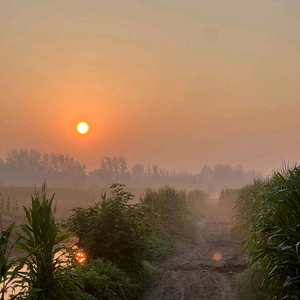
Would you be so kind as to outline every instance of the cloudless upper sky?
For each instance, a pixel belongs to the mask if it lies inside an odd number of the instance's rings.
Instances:
[[[300,147],[300,0],[253,0],[249,1],[233,0],[130,0],[0,0],[0,156],[5,157],[5,153],[15,147],[25,147],[50,152],[68,153],[87,165],[89,171],[99,168],[101,158],[105,156],[124,155],[132,167],[134,163],[157,164],[169,170],[184,170],[199,173],[205,164],[212,166],[217,163],[241,164],[247,169],[255,169],[267,174],[281,165],[281,158],[291,163],[299,161]],[[76,131],[76,123],[86,121],[90,126],[89,134],[79,135]]]

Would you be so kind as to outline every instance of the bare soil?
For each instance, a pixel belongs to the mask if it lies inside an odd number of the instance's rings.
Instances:
[[[238,300],[237,293],[234,281],[234,275],[241,272],[247,268],[240,258],[238,251],[240,242],[233,238],[231,235],[230,229],[232,222],[221,210],[216,203],[210,203],[207,207],[206,216],[206,220],[197,226],[194,243],[190,245],[180,254],[172,257],[163,263],[157,266],[157,272],[153,283],[139,300],[209,300],[215,299],[222,300]]]

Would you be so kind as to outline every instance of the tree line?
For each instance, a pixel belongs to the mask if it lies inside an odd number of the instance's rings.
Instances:
[[[14,149],[6,153],[6,160],[0,159],[0,182],[6,184],[33,185],[40,182],[42,182],[47,178],[48,185],[65,186],[83,186],[84,183],[87,177],[85,170],[86,170],[86,165],[80,163],[70,156],[59,153],[42,153],[33,149],[19,148],[21,149]]]
[[[107,157],[101,160],[99,170],[95,171],[96,174],[103,183],[120,182],[130,182],[131,185],[146,186],[150,183],[169,184],[183,183],[184,184],[202,184],[206,186],[224,184],[233,182],[242,184],[253,181],[253,179],[264,177],[260,172],[253,170],[245,171],[241,165],[238,165],[234,167],[228,164],[218,164],[213,168],[206,165],[204,166],[199,174],[195,174],[188,172],[179,171],[179,172],[166,170],[160,167],[156,164],[146,167],[139,163],[135,164],[130,173],[127,167],[127,160],[121,156],[115,156],[111,158]]]
[[[225,185],[233,182],[237,184],[242,184],[250,182],[254,179],[262,176],[262,174],[254,170],[250,171],[245,171],[241,165],[235,166],[220,164],[215,165],[214,168],[205,165],[197,175],[190,172],[178,171],[169,171],[162,168],[156,164],[146,167],[140,163],[135,164],[131,170],[128,170],[127,159],[122,156],[105,157],[100,160],[99,169],[87,174],[85,165],[77,161],[71,156],[67,154],[55,153],[42,153],[37,150],[22,148],[18,149],[16,148],[6,153],[5,159],[0,159],[0,185],[33,185],[37,183],[42,182],[47,179],[48,185],[66,187],[81,187],[92,184],[100,186],[109,185],[113,182],[123,182],[128,185],[140,187],[152,184],[191,184],[207,186],[214,186]]]

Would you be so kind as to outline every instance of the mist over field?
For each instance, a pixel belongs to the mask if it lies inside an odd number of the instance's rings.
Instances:
[[[0,73],[0,158],[5,161],[7,152],[17,148],[35,149],[43,153],[60,153],[71,156],[87,167],[86,172],[97,170],[105,157],[122,156],[127,159],[129,171],[138,163],[147,168],[156,164],[164,170],[199,174],[205,165],[212,167],[218,164],[236,166],[240,164],[247,170],[256,170],[267,176],[281,165],[281,158],[291,163],[298,162],[299,150],[298,133],[300,129],[298,114],[300,108],[299,95],[300,67],[298,30],[300,26],[300,6],[297,0],[258,0],[243,2],[236,0],[225,1],[146,1],[103,1],[81,0],[45,1],[29,0],[25,2],[5,0],[0,3],[0,54],[2,58]],[[79,135],[75,128],[80,121],[88,122],[90,130],[86,135]]]
[[[300,0],[294,0],[39,0],[0,0],[0,271],[0,298],[22,300],[89,300],[225,299],[238,300],[299,299],[300,291],[299,263],[300,219],[300,121],[299,117],[300,105]]]
[[[46,180],[49,186],[56,187],[85,188],[108,188],[112,183],[121,182],[131,187],[158,187],[164,185],[171,185],[177,188],[183,188],[187,189],[200,188],[212,194],[216,193],[223,188],[230,187],[238,188],[245,184],[252,182],[255,179],[262,179],[264,175],[254,170],[244,170],[241,165],[234,166],[218,164],[213,167],[205,165],[198,174],[182,171],[177,172],[163,169],[156,164],[146,167],[138,162],[132,169],[128,169],[126,158],[122,156],[106,157],[100,160],[99,168],[91,172],[86,172],[86,166],[68,155],[64,155],[59,153],[43,154],[37,150],[22,148],[18,149],[16,148],[6,153],[6,160],[0,160],[0,185],[5,186],[39,186]]]

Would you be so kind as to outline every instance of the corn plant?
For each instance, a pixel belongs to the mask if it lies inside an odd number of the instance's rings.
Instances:
[[[196,189],[196,190],[189,191],[187,195],[187,201],[188,205],[195,208],[196,207],[201,209],[205,208],[207,200],[209,199],[209,194],[204,192],[204,191]]]
[[[300,237],[300,165],[282,174],[279,172],[274,173],[273,177],[269,182],[265,184],[265,192],[261,193],[262,200],[261,209],[257,214],[254,224],[251,231],[251,235],[243,244],[245,248],[251,255],[251,266],[259,262],[264,275],[263,286],[267,288],[270,299],[300,299],[300,257],[299,253]]]
[[[61,252],[65,248],[58,245],[73,235],[73,233],[61,234],[60,230],[57,223],[55,223],[55,218],[52,209],[54,194],[49,200],[46,195],[46,185],[44,182],[42,189],[42,196],[36,193],[35,197],[32,197],[32,206],[28,209],[24,207],[27,223],[22,224],[21,227],[23,232],[22,239],[18,248],[25,251],[28,255],[24,262],[29,272],[21,272],[21,279],[15,284],[23,289],[19,296],[26,294],[25,293],[28,289],[33,292],[39,292],[32,294],[32,298],[36,297],[39,299],[51,299],[47,298],[50,293],[57,285],[57,276],[65,267],[61,266],[64,263]]]
[[[140,198],[140,202],[147,205],[153,209],[153,211],[159,215],[160,223],[165,229],[173,233],[180,232],[185,225],[186,218],[187,214],[187,199],[185,191],[178,191],[171,187],[166,186],[161,188],[157,191],[152,189],[147,189],[145,194]]]
[[[246,238],[252,232],[252,228],[255,226],[257,214],[261,211],[262,205],[262,197],[260,196],[262,192],[266,191],[267,181],[257,180],[253,180],[255,181],[251,184],[246,185],[239,190],[232,190],[238,192],[237,195],[234,195],[235,199],[234,205],[234,209],[233,207],[235,220],[241,231]],[[225,191],[223,195],[221,191],[220,199],[221,197],[225,198],[226,196]]]
[[[7,253],[8,248],[8,244],[10,240],[10,236],[15,224],[16,223],[12,223],[6,230],[2,230],[2,233],[0,239],[0,283],[3,285],[1,291],[1,300],[5,299],[4,298],[4,294],[7,293],[8,287],[7,287],[9,283],[13,280],[22,266],[17,267],[13,273],[10,273],[9,270],[11,269],[15,262],[15,260],[11,260],[9,261],[10,254],[12,250],[19,241],[20,241],[21,237],[19,236],[11,247]]]

